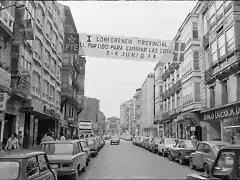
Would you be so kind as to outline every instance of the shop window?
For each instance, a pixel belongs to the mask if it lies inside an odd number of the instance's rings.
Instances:
[[[226,43],[227,49],[226,47],[227,51],[228,52],[234,49],[235,48],[235,44],[234,31],[234,26],[233,26],[226,31]]]
[[[215,86],[211,86],[210,89],[210,108],[216,107],[215,106]]]
[[[215,40],[211,45],[211,50],[212,64],[213,65],[217,62],[218,58],[217,53],[217,41]]]
[[[201,102],[201,98],[200,87],[200,83],[195,83],[195,102]]]
[[[225,36],[223,33],[222,36],[221,34],[217,40],[218,44],[218,49],[219,57],[221,57],[225,55],[226,54],[225,49]]]
[[[195,70],[199,70],[200,69],[199,62],[199,51],[193,51],[193,69]]]
[[[228,88],[227,81],[223,81],[222,84],[222,105],[229,103],[228,102]]]
[[[193,22],[192,25],[193,30],[192,31],[193,35],[192,33],[193,36],[193,39],[198,39],[198,23],[197,22]]]

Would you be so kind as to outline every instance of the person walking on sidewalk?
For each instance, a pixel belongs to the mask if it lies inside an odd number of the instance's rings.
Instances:
[[[23,138],[22,131],[19,131],[18,136],[18,140],[20,149],[23,149]]]
[[[12,133],[11,136],[7,141],[7,143],[5,147],[5,151],[6,150],[21,149],[19,147],[19,143],[17,138],[17,134],[16,133]]]

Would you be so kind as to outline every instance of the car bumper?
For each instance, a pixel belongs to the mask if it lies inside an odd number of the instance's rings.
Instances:
[[[184,156],[185,161],[186,160],[189,160],[190,159],[190,155],[188,155]]]
[[[54,170],[57,172],[57,176],[63,176],[67,175],[67,176],[75,174],[76,170],[72,168],[58,168]]]
[[[110,143],[119,143],[121,141],[115,140],[111,140]]]

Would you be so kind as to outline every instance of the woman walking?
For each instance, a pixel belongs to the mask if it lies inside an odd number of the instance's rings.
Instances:
[[[11,136],[7,141],[7,143],[5,147],[5,151],[6,150],[21,149],[19,147],[19,143],[17,138],[17,134],[16,133],[12,133]]]

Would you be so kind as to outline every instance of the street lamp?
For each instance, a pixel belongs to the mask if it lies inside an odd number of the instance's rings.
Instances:
[[[25,7],[25,4],[24,4],[17,2],[13,4],[5,7],[2,7],[2,4],[0,7],[0,11],[1,11],[10,7],[11,7],[15,6],[17,9],[21,9],[21,8]]]

